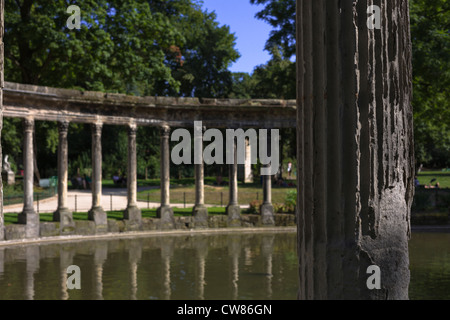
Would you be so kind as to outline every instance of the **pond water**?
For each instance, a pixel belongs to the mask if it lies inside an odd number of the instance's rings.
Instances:
[[[141,300],[156,299],[192,300],[196,299],[217,300],[295,300],[297,295],[298,277],[296,250],[296,233],[256,233],[249,234],[160,236],[132,239],[90,241],[5,248],[0,248],[0,300],[11,299],[137,299]],[[414,233],[410,243],[411,273],[410,299],[450,299],[450,234]],[[68,275],[66,271],[69,265],[78,265],[81,271],[81,290],[69,290],[66,285]]]

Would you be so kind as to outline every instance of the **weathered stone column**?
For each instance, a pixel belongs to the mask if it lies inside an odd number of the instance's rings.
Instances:
[[[201,228],[208,227],[208,210],[205,205],[204,200],[204,172],[203,149],[203,133],[205,128],[201,126],[195,126],[194,128],[195,132],[194,136],[195,142],[194,158],[195,182],[195,205],[193,209],[193,213],[195,225],[196,228]]]
[[[267,226],[272,226],[275,224],[274,213],[274,208],[272,204],[272,177],[273,176],[269,175],[262,176],[263,182],[263,203],[260,208],[261,216],[261,221],[262,225]],[[270,130],[268,130],[267,139],[266,141],[267,145],[267,151],[271,150],[271,135]],[[263,167],[269,168],[271,164],[268,164]],[[273,157],[273,155],[270,156]]]
[[[23,189],[24,187],[24,204],[23,211],[18,216],[18,220],[19,224],[26,224],[26,238],[35,238],[39,236],[39,215],[35,212],[33,204],[34,184],[34,162],[33,164],[34,156],[33,140],[34,126],[34,119],[28,118],[23,120],[24,128],[24,146],[23,150],[24,168]]]
[[[124,219],[129,220],[131,229],[135,229],[137,230],[141,229],[142,221],[141,211],[137,205],[137,167],[136,144],[136,140],[137,126],[133,124],[128,127],[128,156],[127,179],[127,197],[128,201],[127,208],[124,213]]]
[[[298,201],[297,210],[300,283],[299,298],[304,299],[408,299],[409,273],[408,242],[410,235],[410,208],[413,198],[414,159],[411,96],[412,89],[411,62],[411,41],[409,31],[409,1],[397,0],[329,1],[323,0],[307,1],[297,0],[298,136]],[[372,4],[381,7],[381,29],[368,29],[368,19],[377,18],[369,8]],[[375,290],[367,284],[373,274],[367,273],[370,266],[376,266],[380,268],[381,287]]]
[[[238,169],[237,158],[237,144],[235,139],[234,141],[233,147],[234,149],[234,163],[229,165],[229,203],[226,209],[226,212],[228,216],[228,227],[241,227],[241,209],[238,203],[238,178],[237,173]]]
[[[92,186],[91,184],[92,192],[92,205],[91,209],[88,213],[88,219],[95,222],[96,226],[96,233],[103,233],[107,232],[107,217],[106,213],[103,209],[101,204],[102,190],[102,145],[101,141],[102,123],[91,124],[92,134]]]
[[[174,215],[173,210],[170,205],[170,144],[169,146],[170,126],[163,126],[161,129],[161,163],[160,167],[161,175],[161,206],[157,210],[157,217],[161,219],[161,229],[170,229],[174,228]]]
[[[73,233],[75,226],[73,219],[72,212],[68,209],[67,204],[68,178],[68,144],[67,139],[69,124],[66,120],[58,123],[59,138],[58,151],[58,207],[53,216],[53,221],[60,222],[60,226],[61,234],[69,234]]]
[[[0,0],[0,131],[3,125],[3,98],[4,76],[4,46],[3,42],[4,28],[4,0]],[[2,182],[0,178],[0,241],[4,240],[5,235],[4,226],[3,201],[3,191]],[[0,169],[3,166],[2,161],[3,157],[1,143],[0,144]],[[1,130],[0,132],[0,138],[1,136]]]

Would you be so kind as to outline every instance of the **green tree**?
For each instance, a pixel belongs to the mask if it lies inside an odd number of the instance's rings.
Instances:
[[[136,87],[145,83],[144,94],[151,93],[155,80],[162,78],[175,87],[180,85],[171,75],[170,68],[165,64],[167,50],[173,45],[182,45],[183,37],[163,11],[158,11],[151,7],[152,1],[147,2],[130,0],[112,1],[78,1],[77,5],[81,8],[82,25],[80,30],[69,30],[66,26],[66,21],[71,14],[65,13],[69,4],[65,1],[36,1],[24,0],[20,1],[6,0],[5,9],[5,55],[6,59],[5,72],[8,80],[24,83],[95,90],[129,93]]]
[[[417,163],[437,167],[450,167],[450,36],[450,2],[443,0],[430,1],[422,0],[410,0],[411,30],[413,48],[413,86],[414,96],[413,100],[414,114],[415,147]],[[266,50],[275,46],[282,49],[284,58],[291,58],[295,53],[295,0],[249,0],[253,4],[265,4],[265,8],[255,15],[270,24],[274,28],[266,44]],[[295,83],[286,73],[286,77],[291,83],[292,87],[295,87]]]
[[[443,0],[437,0],[432,2],[421,0],[414,0],[411,4],[411,29],[413,45],[414,98],[413,102],[414,110],[416,159],[418,164],[422,163],[429,166],[446,167],[450,166],[450,42],[450,2]]]
[[[250,0],[251,4],[265,5],[264,9],[257,13],[256,17],[270,24],[274,28],[271,32],[266,44],[266,50],[271,51],[273,47],[279,47],[281,52],[283,52],[284,58],[292,58],[296,53],[296,27],[295,23],[296,19],[295,15],[296,13],[296,0]]]
[[[296,64],[283,56],[276,46],[271,49],[272,58],[267,63],[267,64],[256,67],[252,75],[253,81],[253,96],[260,98],[289,99],[296,99],[296,89],[295,85],[296,81]]]
[[[232,84],[232,77],[231,73],[228,69],[233,61],[234,63],[240,56],[236,49],[234,48],[236,39],[235,35],[230,33],[230,26],[220,26],[216,20],[216,14],[202,11],[200,7],[192,6],[184,8],[179,18],[176,22],[183,31],[185,42],[180,48],[172,46],[171,50],[175,63],[171,62],[172,74],[181,83],[179,92],[169,88],[163,82],[161,87],[166,87],[163,93],[173,96],[175,95],[211,98],[211,97],[222,98],[226,97],[231,90]]]
[[[81,30],[69,30],[65,24],[70,15],[66,10],[73,1],[55,0],[5,0],[5,77],[7,81],[58,87],[142,95],[170,95],[222,97],[229,93],[232,81],[227,67],[240,56],[234,48],[235,38],[227,27],[218,25],[215,14],[202,11],[199,0],[97,0],[82,0],[75,2],[81,9]],[[36,122],[36,139],[37,161],[45,175],[56,167],[57,128],[55,123]],[[88,166],[86,162],[90,153],[90,126],[71,124],[70,131],[78,134],[69,134],[69,161],[75,171]],[[123,167],[123,162],[126,157],[125,136],[121,128],[105,128],[114,141],[104,147],[114,156],[104,158],[106,172],[116,167]],[[6,119],[5,128],[16,128],[2,138],[7,151],[14,155],[14,159],[20,158],[20,150],[15,147],[23,130],[19,121]],[[145,161],[139,163],[144,169],[150,167],[152,175],[158,165],[157,154],[148,144],[160,144],[152,133],[150,142],[138,150],[139,156],[146,156]]]

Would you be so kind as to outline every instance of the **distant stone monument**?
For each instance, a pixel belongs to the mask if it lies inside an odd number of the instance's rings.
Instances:
[[[6,155],[4,161],[2,168],[2,180],[6,182],[8,186],[9,185],[14,185],[15,183],[15,174],[11,169],[10,163],[8,161],[8,155]]]

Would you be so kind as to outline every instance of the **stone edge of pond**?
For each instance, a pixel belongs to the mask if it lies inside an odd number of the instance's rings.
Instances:
[[[293,233],[297,231],[297,227],[261,227],[259,228],[229,228],[207,229],[175,230],[169,230],[165,231],[161,230],[125,232],[121,233],[109,233],[97,235],[74,235],[66,236],[46,237],[30,239],[11,240],[1,241],[0,244],[0,248],[16,246],[30,245],[53,244],[67,242],[74,242],[98,240],[130,239],[146,237],[167,236],[181,236],[188,235],[190,236],[201,235],[230,234],[241,233],[239,234],[260,233]]]

